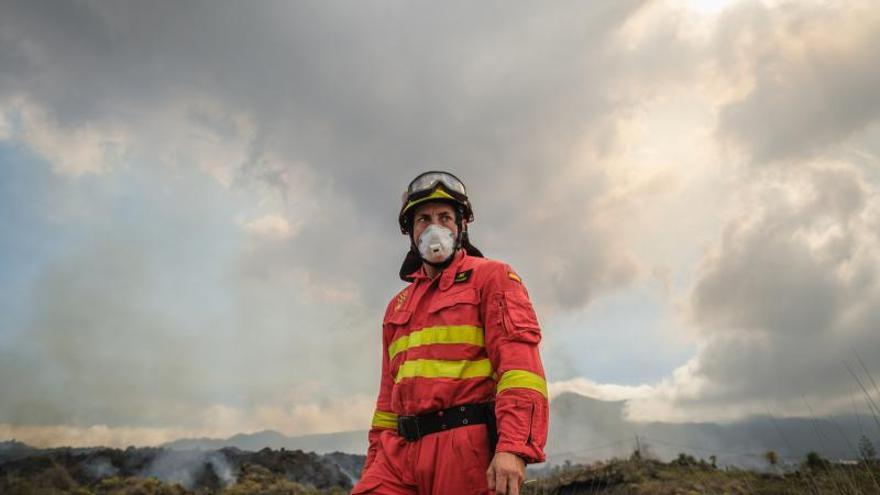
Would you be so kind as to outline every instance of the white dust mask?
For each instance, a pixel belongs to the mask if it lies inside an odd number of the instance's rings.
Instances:
[[[431,263],[442,263],[448,259],[453,255],[455,247],[455,239],[451,230],[433,223],[423,231],[419,239],[418,246],[422,259]]]

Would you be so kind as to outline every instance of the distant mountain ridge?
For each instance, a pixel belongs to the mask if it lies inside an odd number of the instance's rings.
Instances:
[[[367,431],[355,431],[297,436],[288,436],[273,430],[264,431],[247,434],[237,434],[225,439],[209,438],[180,439],[163,444],[162,447],[177,450],[217,450],[224,447],[234,447],[247,451],[257,451],[263,448],[295,450],[325,454],[336,452],[344,452],[354,454],[365,454],[367,447]]]
[[[548,441],[548,461],[561,463],[565,460],[594,460],[628,456],[639,446],[646,452],[665,459],[675,457],[680,451],[705,460],[714,455],[719,463],[750,467],[766,466],[765,453],[771,449],[779,455],[781,462],[793,463],[803,459],[806,453],[814,451],[832,459],[858,459],[857,447],[860,437],[865,434],[876,446],[880,433],[872,418],[847,415],[815,419],[756,416],[729,423],[695,423],[633,422],[625,418],[626,401],[607,402],[571,393],[556,396],[551,406],[550,437]]]

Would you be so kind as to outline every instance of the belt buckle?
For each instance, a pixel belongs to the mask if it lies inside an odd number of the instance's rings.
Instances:
[[[421,435],[418,424],[418,418],[414,416],[398,416],[397,420],[398,426],[398,434],[408,441],[410,442],[418,440]]]

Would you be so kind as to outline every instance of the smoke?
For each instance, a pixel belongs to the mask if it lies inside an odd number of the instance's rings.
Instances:
[[[230,485],[235,483],[237,478],[237,471],[230,464],[222,452],[212,452],[208,457],[207,462],[224,485]]]
[[[97,457],[87,461],[83,466],[83,469],[87,472],[89,476],[95,479],[100,479],[116,475],[120,471],[112,463],[110,460],[105,457]]]
[[[202,451],[198,450],[176,451],[163,449],[156,457],[138,476],[145,477],[155,477],[163,481],[171,483],[178,483],[188,489],[208,484],[212,474],[224,486],[234,483],[237,478],[238,472],[229,462],[221,451]]]

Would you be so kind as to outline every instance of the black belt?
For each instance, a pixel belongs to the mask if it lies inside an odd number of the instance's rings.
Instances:
[[[397,433],[408,441],[413,442],[426,435],[462,426],[477,424],[489,424],[490,438],[494,433],[495,417],[493,403],[480,403],[456,406],[420,415],[410,416],[397,416]]]

